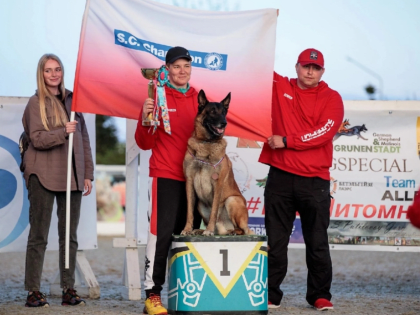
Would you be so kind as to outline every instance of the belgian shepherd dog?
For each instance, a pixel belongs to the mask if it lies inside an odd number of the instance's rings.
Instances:
[[[230,93],[220,102],[209,102],[203,90],[199,91],[198,98],[198,113],[195,119],[195,129],[188,141],[188,145],[183,164],[183,168],[186,179],[186,188],[188,205],[186,226],[180,235],[200,235],[211,236],[215,234],[220,235],[231,235],[254,234],[248,227],[248,212],[245,199],[241,193],[235,180],[230,159],[226,154],[227,141],[223,138],[227,123],[226,118],[231,98]],[[198,210],[201,215],[206,226],[206,230],[193,230],[193,210],[197,200]]]

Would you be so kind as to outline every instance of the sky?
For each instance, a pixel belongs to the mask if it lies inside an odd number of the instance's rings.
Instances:
[[[340,93],[344,100],[367,100],[368,96],[364,89],[368,85],[372,85],[381,90],[374,96],[378,99],[389,100],[420,100],[420,85],[417,77],[420,72],[420,1],[416,0],[297,0],[293,1],[275,0],[155,0],[162,3],[197,9],[230,11],[269,8],[279,9],[276,36],[275,71],[284,76],[295,77],[295,64],[299,53],[307,48],[316,48],[324,54],[326,70],[323,79],[332,88]],[[32,96],[36,88],[36,68],[39,58],[46,52],[56,53],[62,60],[65,67],[65,86],[72,91],[79,44],[81,26],[86,0],[0,0],[0,29],[2,36],[0,47],[0,96]],[[125,141],[125,124],[123,119],[116,119],[120,140]]]

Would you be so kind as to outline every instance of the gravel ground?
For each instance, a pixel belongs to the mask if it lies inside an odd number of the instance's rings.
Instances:
[[[331,251],[334,271],[332,289],[334,309],[328,313],[343,314],[420,314],[420,253],[410,253],[350,251]],[[74,313],[83,314],[141,314],[144,305],[143,301],[128,301],[123,299],[121,294],[122,284],[121,280],[123,265],[124,249],[112,247],[112,237],[99,237],[98,241],[99,249],[86,251],[86,255],[101,287],[101,298],[96,300],[87,299],[87,305],[79,307],[60,307],[61,298],[57,297],[48,297],[51,307],[39,309],[24,307],[26,295],[23,285],[24,275],[25,253],[0,253],[0,314],[70,314]],[[280,308],[276,310],[270,310],[268,314],[318,314],[315,310],[309,307],[305,300],[306,278],[305,251],[298,249],[290,249],[289,254],[289,272],[282,286],[285,295]],[[49,292],[49,282],[57,271],[58,253],[54,251],[46,254],[41,290]],[[139,250],[139,260],[143,262],[143,250]]]

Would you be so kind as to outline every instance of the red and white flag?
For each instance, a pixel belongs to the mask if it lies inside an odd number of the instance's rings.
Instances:
[[[274,67],[277,9],[227,12],[204,11],[181,8],[147,0],[88,0],[83,21],[74,88],[73,111],[84,112],[137,119],[142,105],[147,95],[148,80],[142,76],[140,68],[157,68],[163,65],[167,50],[174,46],[183,46],[189,50],[193,58],[192,64],[193,68],[190,84],[198,91],[202,88],[210,100],[221,101],[230,91],[232,96],[228,117],[226,135],[262,141],[271,135],[271,109],[272,75]]]

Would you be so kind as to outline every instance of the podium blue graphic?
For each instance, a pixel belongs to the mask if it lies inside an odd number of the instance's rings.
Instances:
[[[197,236],[173,236],[168,266],[169,270],[168,309],[170,314],[207,314],[267,314],[267,236],[249,235],[247,236],[215,236],[211,237]]]

